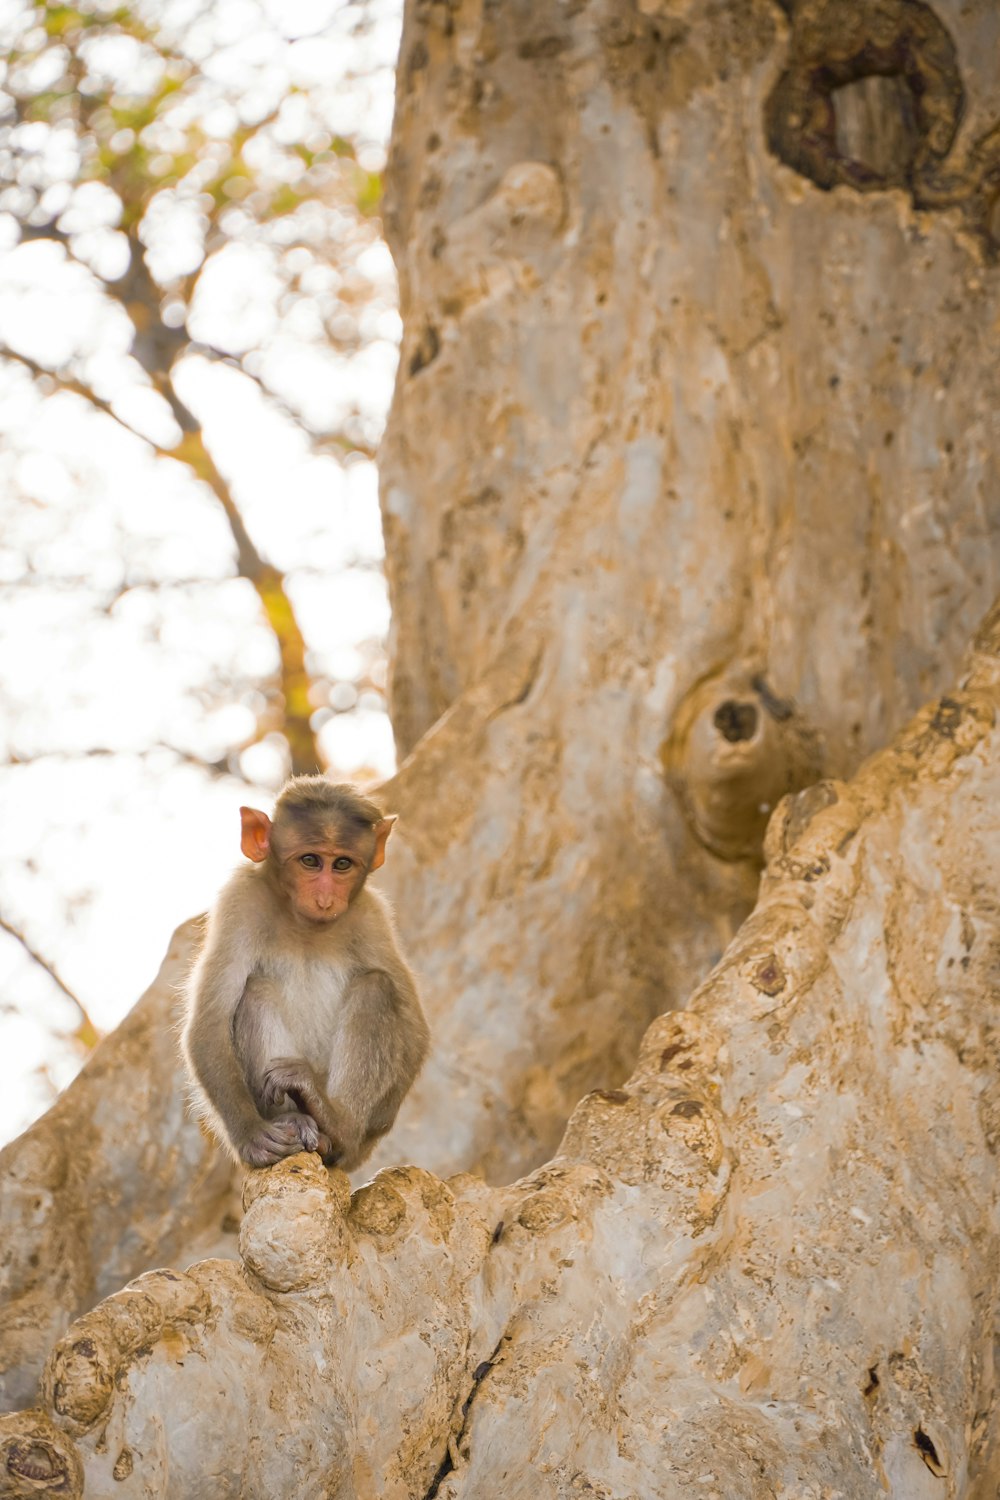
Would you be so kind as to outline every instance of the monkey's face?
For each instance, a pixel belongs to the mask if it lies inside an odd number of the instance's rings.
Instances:
[[[344,914],[363,887],[368,874],[383,864],[386,842],[396,819],[394,814],[368,825],[311,810],[279,806],[274,823],[261,811],[246,807],[240,808],[242,828],[241,847],[244,854],[256,863],[265,864],[271,881],[277,884],[295,916],[311,924],[328,924]]]
[[[364,857],[366,851],[339,842],[292,850],[282,858],[280,867],[282,885],[291,906],[296,915],[312,923],[330,923],[343,915],[363,885],[367,874],[368,862]]]

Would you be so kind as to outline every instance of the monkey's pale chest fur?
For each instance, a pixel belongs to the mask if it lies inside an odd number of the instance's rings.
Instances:
[[[238,1007],[236,1025],[247,1027],[259,1035],[265,1028],[273,1046],[283,1048],[273,1055],[329,1056],[338,1050],[337,1041],[357,1007],[357,994],[352,1002],[351,980],[358,968],[352,961],[335,961],[328,957],[286,953],[276,959],[266,958],[251,974]]]

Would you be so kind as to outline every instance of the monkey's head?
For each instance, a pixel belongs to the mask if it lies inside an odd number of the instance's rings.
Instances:
[[[386,843],[396,816],[384,816],[377,806],[350,784],[334,784],[319,776],[301,776],[288,781],[278,799],[272,821],[264,812],[241,806],[241,851],[256,863],[266,863],[268,873],[296,916],[312,924],[330,923],[343,914],[359,894],[369,873],[384,864]]]

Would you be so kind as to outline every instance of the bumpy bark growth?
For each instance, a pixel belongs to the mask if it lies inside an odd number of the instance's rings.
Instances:
[[[417,747],[400,774],[413,852],[397,891],[430,981],[438,1047],[407,1112],[414,1158],[438,1170],[480,1165],[495,1180],[529,1168],[554,1142],[580,1093],[621,1080],[649,1016],[678,1004],[719,953],[755,896],[764,824],[781,795],[825,776],[846,776],[952,676],[969,636],[1000,585],[996,423],[1000,386],[992,329],[1000,313],[997,279],[959,209],[914,215],[911,191],[821,192],[774,154],[773,105],[789,77],[825,80],[845,137],[866,151],[870,140],[835,89],[884,82],[919,96],[922,147],[887,182],[930,173],[930,153],[972,151],[1000,116],[1000,18],[991,4],[797,3],[788,22],[767,3],[698,6],[683,0],[568,6],[410,5],[403,39],[387,227],[399,267],[406,335],[382,467],[389,574],[393,589],[393,706],[400,743]],[[877,148],[911,148],[876,115]]]
[[[293,1473],[303,1495],[672,1494],[682,1481],[720,1497],[837,1495],[987,1495],[993,1478],[991,1333],[997,1263],[991,947],[997,854],[988,837],[997,777],[993,625],[986,630],[961,686],[846,788],[844,781],[959,670],[961,652],[1000,584],[998,286],[987,239],[959,205],[922,209],[912,163],[930,114],[888,128],[884,110],[915,85],[886,75],[882,30],[905,21],[958,70],[966,103],[949,156],[980,160],[1000,109],[1000,16],[987,0],[909,6],[729,4],[417,3],[404,25],[389,226],[400,269],[406,333],[382,476],[394,619],[394,713],[406,759],[384,799],[403,815],[389,883],[435,1027],[435,1054],[379,1161],[412,1160],[354,1196],[302,1158],[251,1183],[241,1267],[211,1261],[131,1289],[86,1315],[51,1355],[43,1396],[69,1487],[77,1450],[92,1493],[190,1495],[280,1494]],[[774,130],[775,90],[827,39],[837,152],[874,151],[890,188],[823,191]],[[87,1147],[79,1177],[95,1193],[112,1160],[145,1215],[144,1147],[185,1204],[193,1127],[176,1120],[159,1138],[138,1119],[128,1139]],[[813,782],[772,820],[762,903],[686,1013],[673,1014],[721,956],[757,895],[766,817],[781,795]],[[18,1466],[45,1426],[37,1413],[0,1429]],[[0,1200],[5,1236],[38,1243],[23,1199]],[[119,1037],[104,1050],[103,1101],[127,1091]],[[19,1268],[9,1295],[55,1295],[54,1271]],[[26,1173],[45,1121],[0,1161]],[[83,1139],[84,1093],[66,1096],[64,1127]],[[137,1272],[157,1255],[148,1239],[131,1257]],[[849,30],[853,72],[836,59]]]
[[[230,1212],[230,1172],[221,1155],[186,1116],[184,1092],[176,1065],[176,997],[188,965],[195,923],[179,930],[153,987],[111,1038],[101,1045],[81,1075],[39,1122],[0,1154],[0,1410],[27,1404],[34,1398],[41,1361],[70,1318],[116,1289],[150,1263],[181,1258],[192,1249],[218,1247],[220,1223]]]
[[[1,1494],[83,1494],[151,1497],[212,1496],[217,1500],[269,1500],[293,1482],[302,1499],[339,1496],[671,1496],[690,1485],[721,1497],[992,1495],[1000,1473],[992,1335],[1000,1285],[996,1251],[1000,1101],[995,1049],[1000,1020],[991,973],[999,935],[1000,853],[987,810],[1000,799],[1000,604],[979,635],[959,689],[922,712],[892,749],[871,759],[851,784],[828,782],[783,803],[769,833],[767,868],[758,907],[688,1009],[653,1021],[625,1087],[591,1093],[576,1108],[556,1158],[510,1188],[465,1175],[446,1182],[417,1167],[388,1170],[351,1196],[346,1177],[303,1155],[247,1178],[240,1266],[214,1260],[142,1277],[73,1325],[47,1361],[41,1409],[0,1420]],[[28,1454],[52,1485],[18,1489]]]

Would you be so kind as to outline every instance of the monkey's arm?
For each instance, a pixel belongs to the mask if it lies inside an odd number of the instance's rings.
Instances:
[[[238,1159],[260,1167],[301,1149],[316,1149],[309,1123],[296,1116],[271,1120],[263,1119],[251,1094],[234,1046],[233,1021],[253,966],[253,934],[237,918],[227,890],[213,914],[204,947],[189,982],[187,1018],[182,1034],[182,1048],[201,1106],[220,1137]]]
[[[256,1129],[260,1117],[236,1058],[232,1037],[232,1020],[249,974],[247,966],[238,962],[227,962],[225,953],[206,949],[192,976],[187,1018],[182,1035],[182,1050],[202,1101],[217,1118],[235,1149]]]

